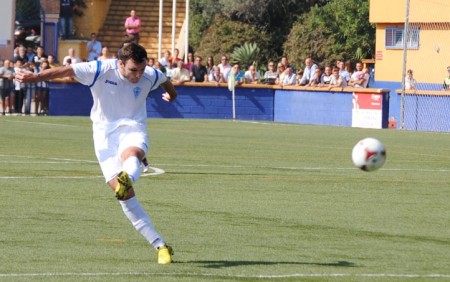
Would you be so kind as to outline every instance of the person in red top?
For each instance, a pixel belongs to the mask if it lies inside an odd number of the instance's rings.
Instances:
[[[140,39],[139,35],[141,24],[141,20],[136,16],[136,12],[135,10],[131,10],[130,15],[126,20],[124,25],[126,30],[126,33],[128,38],[133,40],[134,42],[138,44]]]

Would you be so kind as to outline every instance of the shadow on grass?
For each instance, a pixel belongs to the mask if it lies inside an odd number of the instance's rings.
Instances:
[[[273,265],[308,265],[320,266],[343,267],[358,267],[354,263],[346,261],[330,262],[326,262],[322,263],[318,262],[280,262],[258,261],[234,261],[218,260],[216,261],[201,260],[197,261],[176,262],[179,263],[185,263],[200,264],[201,267],[209,268],[213,268],[217,269],[231,267],[242,266]]]

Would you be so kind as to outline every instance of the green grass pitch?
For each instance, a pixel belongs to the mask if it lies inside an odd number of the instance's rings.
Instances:
[[[156,263],[156,253],[129,223],[102,176],[93,151],[91,123],[88,117],[2,117],[0,121],[0,186],[1,196],[0,231],[0,281],[431,281],[450,280],[450,134],[303,125],[216,120],[148,119],[151,142],[149,160],[152,167],[164,170],[165,174],[143,177],[134,185],[138,198],[150,216],[157,229],[175,249],[174,264],[161,266]],[[351,150],[357,141],[366,137],[376,137],[386,145],[388,159],[382,169],[369,173],[358,170],[351,164]]]

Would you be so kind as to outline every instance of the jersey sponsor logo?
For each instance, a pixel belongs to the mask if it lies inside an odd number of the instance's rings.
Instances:
[[[139,87],[135,87],[134,89],[133,87],[133,93],[136,100],[140,95],[142,91],[143,90]]]
[[[117,86],[118,85],[117,82],[116,82],[109,80],[105,80],[105,83],[110,84]]]

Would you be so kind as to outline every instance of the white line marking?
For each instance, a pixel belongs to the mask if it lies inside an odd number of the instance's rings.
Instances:
[[[384,273],[376,274],[357,274],[335,273],[325,274],[327,273],[315,274],[304,274],[300,273],[276,275],[243,275],[203,273],[176,273],[172,272],[168,273],[161,273],[157,272],[153,273],[149,272],[124,272],[110,273],[104,272],[92,273],[56,272],[54,273],[0,273],[0,277],[44,277],[67,276],[78,277],[85,276],[169,276],[192,277],[198,276],[199,277],[233,278],[246,278],[269,279],[275,279],[298,278],[298,277],[305,278],[321,278],[344,277],[355,277],[388,278],[410,278],[414,279],[419,278],[424,278],[445,279],[450,278],[450,274],[382,274]]]

